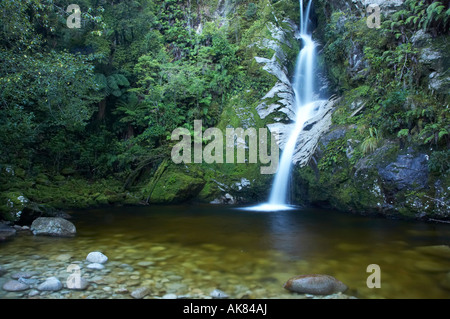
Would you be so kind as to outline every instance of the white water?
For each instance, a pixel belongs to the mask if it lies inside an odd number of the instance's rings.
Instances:
[[[252,210],[271,211],[286,210],[295,208],[289,204],[289,198],[288,198],[290,174],[292,163],[292,159],[298,139],[303,129],[304,125],[314,114],[314,103],[313,99],[314,89],[314,79],[315,49],[316,45],[308,32],[308,27],[309,17],[312,0],[310,0],[304,14],[303,5],[303,0],[300,0],[300,36],[304,45],[297,58],[293,83],[293,87],[295,98],[295,104],[296,118],[294,127],[285,145],[271,191],[270,197],[268,202],[254,207],[248,208]]]

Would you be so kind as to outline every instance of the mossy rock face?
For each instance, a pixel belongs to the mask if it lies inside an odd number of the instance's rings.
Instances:
[[[48,176],[42,173],[41,173],[37,175],[35,179],[37,181],[35,182],[42,185],[46,185],[50,184],[50,182]]]
[[[191,176],[181,170],[175,168],[167,170],[159,179],[156,183],[152,192],[149,198],[150,203],[164,204],[171,203],[178,203],[187,201],[196,197],[202,189],[205,184],[205,180],[196,176]]]

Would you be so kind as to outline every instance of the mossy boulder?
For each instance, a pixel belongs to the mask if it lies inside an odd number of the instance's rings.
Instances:
[[[194,174],[190,175],[190,171],[186,167],[182,168],[172,165],[171,169],[167,169],[158,179],[155,183],[155,181],[150,182],[150,183],[154,182],[154,186],[148,198],[150,203],[156,203],[160,204],[165,203],[178,203],[187,201],[196,197],[202,189],[205,184],[204,180],[201,176]]]

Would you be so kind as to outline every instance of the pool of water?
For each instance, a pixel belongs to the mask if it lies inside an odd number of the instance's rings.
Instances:
[[[16,271],[34,271],[36,282],[50,276],[57,276],[64,284],[69,274],[67,267],[72,264],[80,265],[83,276],[91,283],[88,289],[79,292],[66,289],[52,293],[39,293],[34,289],[33,298],[131,298],[130,293],[138,287],[149,287],[147,298],[159,298],[169,293],[190,298],[207,298],[213,289],[220,289],[232,298],[304,298],[305,296],[287,291],[283,287],[284,282],[293,276],[305,274],[329,274],[344,282],[349,288],[344,294],[361,298],[450,298],[450,225],[367,217],[325,210],[307,208],[277,212],[246,211],[230,206],[202,205],[181,205],[175,206],[122,207],[69,212],[78,234],[73,238],[56,238],[27,235],[20,235],[8,242],[0,243],[0,263],[8,272],[0,278],[1,285]],[[109,259],[103,270],[87,270],[85,259],[90,251],[102,251]],[[367,288],[367,266],[376,263],[380,268],[380,288]],[[0,298],[29,298],[31,289],[21,292],[7,292],[0,289]]]

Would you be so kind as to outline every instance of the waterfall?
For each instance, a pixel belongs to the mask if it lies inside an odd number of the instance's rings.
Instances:
[[[292,85],[295,98],[295,105],[296,119],[285,146],[278,166],[278,170],[275,176],[269,199],[267,203],[251,208],[255,210],[272,211],[290,209],[288,194],[289,186],[290,173],[292,165],[292,158],[294,154],[297,140],[303,129],[304,125],[315,113],[315,103],[313,99],[314,91],[314,83],[315,49],[316,45],[308,31],[309,17],[312,1],[310,0],[304,13],[303,0],[300,0],[300,36],[303,46],[297,57],[295,72]]]

